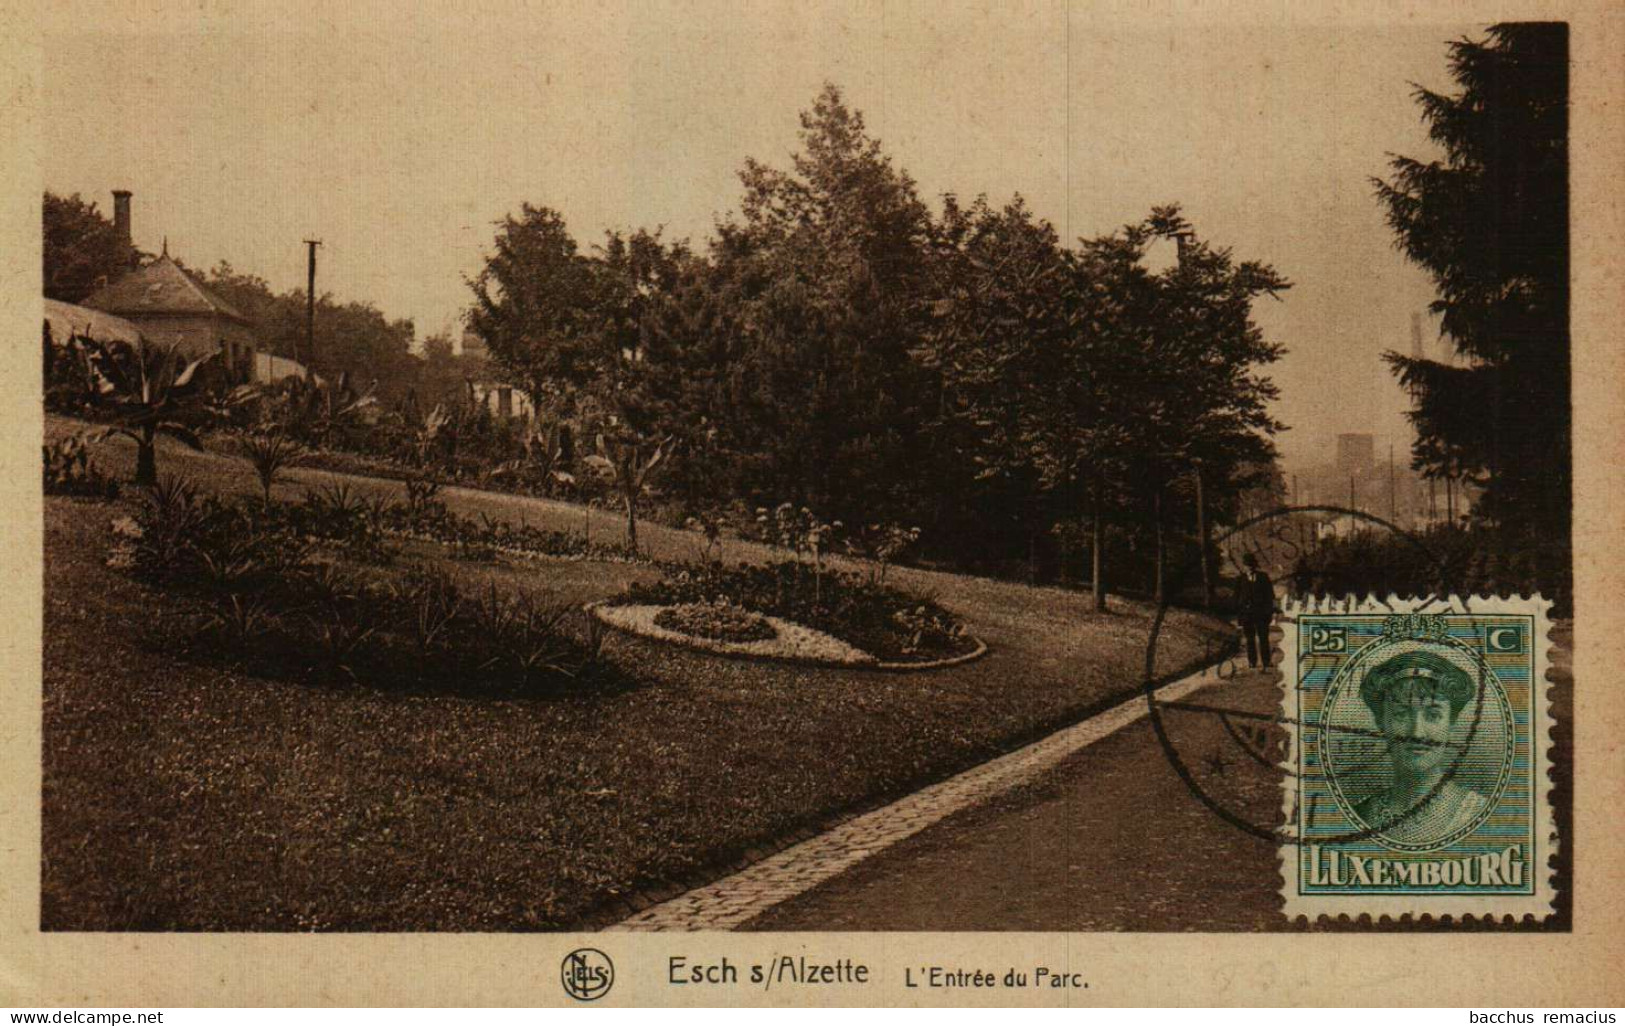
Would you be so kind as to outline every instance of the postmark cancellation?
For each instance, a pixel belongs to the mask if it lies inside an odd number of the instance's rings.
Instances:
[[[1287,916],[1404,917],[1544,918],[1552,912],[1552,856],[1556,849],[1548,772],[1551,755],[1547,670],[1550,603],[1542,598],[1309,599],[1288,608],[1283,642],[1282,717],[1291,736],[1283,790],[1285,826],[1280,852]]]

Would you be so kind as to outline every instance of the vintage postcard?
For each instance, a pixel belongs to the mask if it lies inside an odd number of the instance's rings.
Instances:
[[[15,1004],[1284,1004],[1375,1000],[1317,989],[1325,965],[1361,965],[1395,1002],[1617,1004],[1622,933],[1620,612],[1621,403],[1619,133],[1625,17],[1602,3],[576,2],[121,1],[17,7],[4,44],[4,500],[8,515],[0,998]],[[1468,958],[1484,971],[1441,982],[1409,971]]]

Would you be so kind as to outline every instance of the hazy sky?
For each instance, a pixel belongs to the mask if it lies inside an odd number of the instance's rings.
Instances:
[[[47,37],[41,123],[47,188],[93,197],[110,214],[112,188],[133,190],[136,243],[207,268],[222,258],[284,290],[304,283],[304,237],[322,237],[318,288],[416,320],[419,336],[449,327],[468,300],[462,276],[477,271],[497,219],[526,201],[558,208],[583,244],[608,228],[665,225],[669,235],[703,241],[717,216],[738,207],[737,171],[747,156],[783,165],[796,147],[797,116],[827,79],[838,84],[927,197],[1021,194],[1068,237],[1099,233],[1140,217],[1154,204],[1178,200],[1204,237],[1277,266],[1297,287],[1258,311],[1268,335],[1291,349],[1272,374],[1285,392],[1276,412],[1293,427],[1280,441],[1293,466],[1325,462],[1337,431],[1369,430],[1405,451],[1404,400],[1377,354],[1409,347],[1410,317],[1432,298],[1427,278],[1396,252],[1367,178],[1384,172],[1387,151],[1430,156],[1409,83],[1449,89],[1445,42],[1482,29],[1476,24],[1375,25],[1107,16],[1088,6],[855,3],[456,6],[457,15],[408,14],[389,6],[341,14],[334,5],[204,3],[163,15],[61,17]]]

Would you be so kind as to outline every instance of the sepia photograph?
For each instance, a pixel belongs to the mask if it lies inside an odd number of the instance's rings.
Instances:
[[[363,18],[263,3],[41,11],[31,118],[37,144],[39,388],[43,480],[39,702],[37,931],[41,934],[586,934],[545,951],[534,1001],[575,1003],[681,981],[689,962],[624,954],[642,934],[978,934],[1169,934],[1525,934],[1560,939],[1577,931],[1575,860],[1608,836],[1575,827],[1575,616],[1616,615],[1576,601],[1576,378],[1604,373],[1571,361],[1571,85],[1579,34],[1563,16],[1509,17],[1464,3],[1388,16],[1071,4],[883,3],[397,4]],[[1019,1003],[1085,980],[1048,970],[1001,983]],[[819,970],[768,960],[767,975],[805,985]],[[883,970],[897,987],[918,986],[923,963]]]

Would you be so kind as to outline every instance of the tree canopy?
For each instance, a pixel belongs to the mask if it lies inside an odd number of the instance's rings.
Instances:
[[[529,204],[497,225],[493,251],[470,284],[476,302],[470,324],[515,379],[552,402],[554,414],[624,446],[671,441],[660,487],[691,508],[789,503],[850,524],[917,524],[960,564],[993,565],[1024,555],[1032,568],[1062,522],[1090,520],[1097,565],[1108,521],[1123,536],[1189,534],[1203,474],[1206,510],[1219,514],[1273,459],[1272,385],[1263,371],[1283,350],[1264,339],[1250,316],[1253,300],[1290,287],[1273,269],[1200,241],[1173,205],[1109,235],[1068,245],[1018,197],[1001,206],[945,196],[936,215],[835,86],[826,86],[800,118],[800,145],[786,165],[746,159],[738,213],[723,218],[704,252],[662,242],[659,232],[611,233],[589,252],[578,246],[558,212]],[[1186,235],[1179,267],[1154,273],[1143,259],[1150,244]]]
[[[112,221],[102,215],[94,201],[87,202],[77,193],[64,197],[46,190],[43,195],[42,221],[43,239],[43,289],[45,297],[71,303],[78,303],[102,286],[114,281],[129,271],[140,253],[117,232]]]
[[[303,288],[276,294],[262,277],[237,271],[229,262],[222,261],[206,274],[190,273],[253,321],[261,350],[291,357],[296,353],[317,373],[333,378],[346,371],[356,382],[369,387],[376,385],[380,398],[397,399],[419,384],[423,362],[410,354],[416,328],[410,319],[391,320],[369,302],[338,302],[328,293],[316,297],[316,352],[307,352],[307,301]]]

